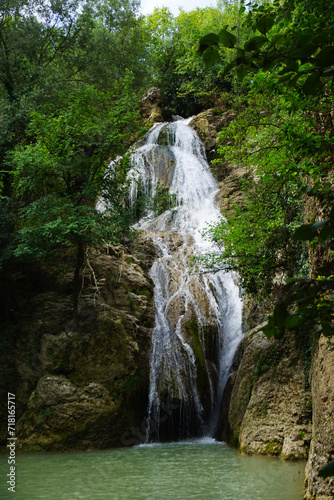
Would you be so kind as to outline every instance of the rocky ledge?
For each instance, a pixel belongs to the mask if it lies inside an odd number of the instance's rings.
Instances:
[[[294,335],[285,335],[282,341],[268,340],[259,329],[250,332],[242,341],[235,362],[234,371],[230,376],[225,391],[221,422],[216,437],[226,441],[243,453],[272,455],[291,460],[307,459],[305,478],[305,500],[329,500],[334,498],[334,478],[322,479],[318,473],[319,469],[334,459],[334,353],[328,346],[327,339],[321,337],[310,369],[303,359],[303,355],[296,345]]]

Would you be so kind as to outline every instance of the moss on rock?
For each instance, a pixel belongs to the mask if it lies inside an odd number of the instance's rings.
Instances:
[[[71,275],[58,272],[52,280],[44,280],[40,294],[33,295],[34,306],[26,309],[30,313],[22,316],[22,320],[16,327],[14,354],[15,359],[17,411],[17,436],[21,450],[51,450],[94,449],[126,445],[121,436],[131,427],[143,421],[147,406],[149,371],[149,355],[151,344],[151,334],[154,321],[153,286],[148,273],[154,258],[153,245],[140,239],[130,249],[122,246],[91,249],[88,255],[89,263],[82,275],[83,284],[79,305],[79,325],[73,324],[71,312]],[[129,293],[134,301],[134,309],[129,302]]]

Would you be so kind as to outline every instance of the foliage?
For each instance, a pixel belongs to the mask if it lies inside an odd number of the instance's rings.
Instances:
[[[238,75],[242,80],[248,71],[256,73],[262,69],[269,70],[279,67],[278,82],[300,88],[307,95],[313,94],[324,82],[330,82],[334,76],[332,42],[334,34],[334,14],[332,8],[314,0],[304,0],[300,2],[293,0],[285,0],[281,2],[276,0],[259,5],[254,4],[247,14],[244,25],[250,29],[255,34],[242,47],[238,45],[236,36],[224,28],[217,34],[211,33],[201,40],[199,52],[212,66],[219,58],[219,46],[236,49],[236,56],[225,70],[229,71],[233,68],[237,68]],[[241,9],[246,10],[243,5]]]
[[[226,2],[221,2],[221,6],[214,8],[210,7],[202,9],[198,8],[190,12],[185,12],[181,9],[179,14],[175,19],[167,8],[155,9],[152,15],[147,17],[145,23],[148,30],[149,50],[153,73],[153,83],[161,88],[165,98],[174,113],[186,116],[202,111],[203,107],[210,105],[217,99],[217,94],[223,90],[230,90],[232,83],[230,77],[222,78],[221,74],[224,68],[224,64],[220,63],[209,71],[205,69],[205,64],[196,55],[197,40],[208,30],[213,29],[219,23],[230,25],[234,23],[237,14],[236,3],[230,4]],[[223,62],[227,55],[223,48],[220,54]]]
[[[1,128],[0,133],[0,162],[7,152],[19,143],[29,143],[30,139],[27,131],[31,118],[32,111],[48,114],[58,114],[58,110],[66,105],[67,95],[80,89],[81,85],[92,85],[101,91],[112,91],[116,81],[125,76],[127,69],[134,74],[133,87],[138,88],[142,86],[146,69],[145,58],[145,42],[142,35],[142,20],[137,15],[138,3],[128,0],[99,1],[87,0],[56,0],[49,2],[38,0],[7,0],[0,5],[0,111]],[[6,194],[10,194],[10,184],[6,176]]]
[[[293,331],[302,326],[304,328],[316,326],[317,331],[322,333],[329,338],[333,335],[333,312],[334,288],[334,282],[333,275],[329,277],[320,277],[316,279],[294,280],[289,281],[286,287],[286,298],[277,304],[264,330],[267,336],[274,336],[279,339],[285,330],[289,331]]]
[[[4,0],[0,7],[0,114],[1,210],[1,263],[5,266],[7,260],[14,257],[23,261],[30,259],[48,259],[59,250],[69,247],[76,250],[73,290],[74,315],[78,311],[79,275],[87,246],[116,241],[129,229],[131,218],[126,206],[127,186],[125,180],[128,167],[126,157],[111,177],[104,179],[104,173],[107,163],[127,149],[138,127],[138,98],[135,92],[145,83],[146,61],[146,40],[137,0],[53,0],[49,2],[38,0]],[[101,213],[94,208],[100,192],[109,200],[108,211]]]
[[[86,86],[68,96],[65,108],[57,115],[44,115],[34,111],[28,132],[34,141],[27,145],[19,145],[7,155],[8,168],[14,171],[13,195],[18,211],[18,215],[14,235],[15,246],[12,253],[16,257],[25,257],[44,258],[65,246],[77,248],[77,253],[74,284],[74,312],[77,313],[78,288],[79,272],[84,259],[84,253],[86,246],[104,243],[116,243],[129,226],[130,218],[125,206],[126,187],[124,183],[127,168],[126,161],[121,162],[119,167],[112,176],[103,180],[105,168],[110,158],[122,153],[127,146],[126,142],[135,129],[137,116],[137,98],[131,89],[132,78],[128,76],[115,84],[113,92],[102,92],[91,86]],[[101,190],[105,199],[109,199],[108,210],[103,213],[96,210],[95,202]]]
[[[209,68],[220,59],[221,46],[235,53],[233,59],[225,69],[225,74],[235,68],[239,78],[248,82],[253,92],[258,94],[260,102],[264,95],[272,108],[269,114],[264,107],[264,118],[259,120],[259,114],[254,112],[254,106],[249,106],[243,114],[248,117],[245,129],[247,134],[251,133],[249,141],[240,130],[238,119],[231,133],[240,152],[234,156],[239,159],[253,155],[257,183],[246,203],[247,210],[258,216],[253,204],[260,189],[265,190],[269,180],[272,186],[278,174],[291,204],[291,195],[299,194],[299,201],[314,198],[325,218],[295,227],[298,219],[284,220],[284,227],[289,229],[286,242],[288,247],[308,241],[312,251],[321,244],[325,252],[330,252],[328,245],[334,236],[332,215],[333,198],[332,165],[333,137],[331,123],[324,123],[324,119],[331,111],[333,104],[332,80],[334,76],[332,50],[334,12],[330,7],[312,0],[295,1],[287,0],[281,2],[276,1],[253,6],[249,9],[243,26],[252,30],[253,36],[240,47],[234,32],[223,27],[218,33],[210,33],[201,39],[198,52]],[[316,324],[318,331],[330,338],[334,332],[333,317],[333,284],[330,269],[325,276],[290,280],[285,287],[285,299],[277,304],[266,328],[267,335],[281,337],[285,330],[291,330]],[[260,252],[263,242],[260,236],[264,218],[259,217],[259,222],[253,225]],[[274,208],[276,201],[275,195],[272,202],[262,203],[262,208],[269,214],[268,223],[272,219],[269,207]],[[255,270],[248,248],[245,241],[246,265]],[[281,257],[281,249],[275,243],[272,247],[272,256]],[[277,225],[273,233],[278,234],[280,211],[273,215]],[[233,241],[235,256],[240,245],[234,233]],[[262,126],[268,126],[269,136],[263,140]],[[261,150],[266,150],[267,159],[258,155]],[[284,265],[285,278],[290,276]],[[256,142],[252,130],[258,135]],[[265,244],[271,245],[270,237]]]
[[[305,254],[304,244],[291,239],[297,225],[302,221],[302,202],[303,194],[299,188],[300,179],[295,170],[296,164],[289,145],[289,139],[283,131],[302,127],[298,116],[289,117],[283,98],[272,98],[269,92],[264,91],[259,95],[256,90],[243,97],[238,117],[220,135],[220,145],[218,150],[224,157],[225,161],[238,164],[248,169],[251,173],[241,180],[241,188],[244,192],[243,203],[227,213],[228,223],[223,217],[219,224],[212,227],[206,233],[220,248],[221,253],[210,256],[207,262],[216,267],[222,265],[230,269],[237,270],[241,279],[242,288],[249,293],[264,298],[287,277],[297,276],[304,272]]]
[[[105,90],[117,80],[121,78],[130,70],[134,76],[133,85],[136,90],[142,89],[149,79],[148,68],[148,62],[147,37],[144,25],[144,18],[139,15],[140,2],[136,0],[97,0],[88,2],[87,10],[94,22],[90,38],[85,40],[85,50],[89,52],[89,64],[86,63],[82,72],[86,80],[97,85]]]
[[[112,92],[102,92],[91,86],[84,86],[66,97],[66,105],[56,115],[52,114],[45,115],[35,111],[31,113],[31,121],[28,131],[34,141],[27,145],[20,145],[6,156],[8,168],[14,170],[14,190],[16,198],[24,199],[28,197],[32,199],[39,197],[42,191],[45,195],[52,193],[66,193],[72,197],[78,205],[85,200],[94,201],[98,191],[103,169],[111,154],[115,156],[124,150],[125,142],[133,131],[135,126],[137,99],[131,88],[131,75],[116,84]]]

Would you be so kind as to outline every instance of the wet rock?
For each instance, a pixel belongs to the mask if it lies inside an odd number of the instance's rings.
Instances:
[[[170,148],[162,146],[156,146],[151,149],[147,156],[147,160],[150,164],[154,163],[155,167],[155,173],[156,177],[164,186],[169,188],[172,183],[175,167],[175,157],[173,153]]]
[[[240,167],[234,167],[229,170],[229,172],[223,180],[219,184],[218,204],[223,214],[228,218],[229,214],[233,213],[236,206],[241,207],[244,205],[245,193],[242,189],[242,181],[250,177],[250,173],[247,169]]]
[[[286,459],[299,459],[307,457],[309,443],[311,438],[311,405],[310,394],[305,387],[304,368],[299,355],[295,348],[293,338],[285,337],[281,344],[275,341],[270,341],[260,332],[256,333],[252,332],[244,339],[244,353],[239,367],[231,382],[233,386],[230,402],[227,421],[223,430],[232,444],[237,445],[242,452],[252,454],[260,454],[279,455]]]
[[[35,297],[33,313],[29,315],[21,325],[15,351],[17,378],[17,400],[18,416],[17,435],[19,439],[19,448],[23,450],[60,450],[98,448],[127,445],[127,440],[121,438],[128,430],[144,421],[147,405],[151,336],[154,320],[153,285],[148,273],[156,253],[152,244],[139,238],[128,246],[93,248],[87,254],[86,265],[82,273],[82,287],[79,304],[79,326],[72,321],[71,299],[66,290],[71,290],[69,274],[69,285],[64,286],[64,274],[61,275],[61,288],[56,278],[48,286],[57,288],[57,293],[51,290]]]
[[[101,446],[106,436],[99,435],[99,428],[101,421],[110,422],[110,416],[114,413],[117,406],[112,400],[108,391],[103,385],[96,383],[91,383],[83,387],[77,386],[64,376],[45,375],[39,381],[28,402],[27,409],[18,424],[17,431],[20,436],[18,447],[28,450],[41,449],[45,450],[56,449],[62,450],[70,447],[81,448],[85,442],[89,447],[97,443]]]
[[[227,110],[214,108],[205,111],[197,115],[190,121],[189,126],[193,128],[196,131],[204,146],[209,163],[210,162],[218,157],[216,151],[218,140],[218,135],[221,130],[226,127],[236,118],[237,114],[232,110]],[[224,176],[226,168],[224,162],[218,167],[218,178],[220,179]],[[216,164],[215,168],[217,168]]]
[[[160,89],[156,87],[152,87],[143,95],[141,103],[141,114],[144,122],[149,121],[153,123],[168,121],[173,119],[170,112],[164,108],[162,95]]]
[[[334,478],[330,477],[326,479],[321,478],[318,473],[319,469],[334,460],[334,352],[327,348],[327,338],[321,337],[319,343],[319,347],[314,360],[311,372],[312,382],[312,400],[313,404],[312,435],[308,461],[306,469],[306,479],[305,483],[306,489],[306,499],[327,500],[334,498]]]

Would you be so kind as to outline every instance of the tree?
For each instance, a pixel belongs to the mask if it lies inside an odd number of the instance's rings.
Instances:
[[[139,90],[144,83],[145,53],[145,41],[142,35],[142,19],[138,14],[138,2],[134,0],[53,0],[46,2],[39,0],[4,0],[0,7],[0,156],[1,167],[0,184],[2,195],[0,215],[2,264],[13,255],[17,258],[48,258],[58,249],[74,246],[76,250],[73,299],[75,317],[78,311],[79,274],[86,246],[108,241],[116,241],[129,226],[130,218],[124,209],[126,163],[118,168],[113,178],[108,179],[111,203],[108,213],[100,214],[95,209],[96,199],[103,187],[103,173],[107,163],[127,148],[137,124],[138,99],[133,89]]]
[[[18,143],[28,143],[30,138],[27,132],[32,110],[45,114],[58,113],[58,109],[66,105],[65,96],[73,92],[83,84],[92,85],[100,90],[112,91],[115,81],[124,77],[127,70],[131,70],[134,76],[132,86],[138,90],[145,81],[145,42],[140,43],[142,36],[142,20],[137,16],[138,3],[131,0],[96,1],[90,0],[53,0],[49,2],[38,0],[5,0],[0,7],[0,161],[2,161],[7,151],[14,148]],[[10,179],[6,176],[5,192],[10,195]]]
[[[311,247],[322,245],[330,260],[330,242],[334,236],[334,198],[332,178],[333,132],[331,121],[325,123],[324,117],[329,116],[333,105],[333,90],[334,64],[332,43],[334,31],[334,10],[321,2],[286,0],[282,2],[275,1],[250,8],[244,24],[255,34],[242,46],[238,46],[236,34],[224,28],[217,33],[210,33],[201,39],[199,51],[208,66],[214,65],[219,58],[220,45],[235,52],[234,58],[225,69],[226,73],[234,69],[242,81],[248,73],[252,74],[249,84],[253,92],[269,96],[271,100],[276,100],[271,119],[274,128],[272,133],[273,141],[268,151],[268,161],[262,162],[268,175],[270,171],[269,165],[273,163],[269,153],[274,148],[285,149],[288,162],[281,174],[283,183],[287,184],[294,177],[294,184],[306,199],[316,199],[320,210],[326,216],[321,220],[309,221],[296,229],[289,237],[289,243],[309,241]],[[333,266],[329,264],[324,276],[312,276],[306,279],[296,279],[286,285],[286,295],[276,306],[266,328],[267,335],[281,336],[285,329],[292,330],[302,325],[317,326],[318,331],[330,338],[334,333],[333,302],[334,297]],[[253,127],[264,125],[254,117],[250,122]],[[286,120],[280,120],[283,109],[286,113]],[[245,112],[251,117],[251,109]],[[258,142],[261,149],[261,134]],[[279,157],[276,163],[279,172]],[[260,178],[258,185],[263,184]]]
[[[208,7],[203,9],[198,8],[190,12],[185,12],[181,9],[179,15],[174,18],[168,8],[155,9],[152,15],[147,16],[145,23],[148,33],[149,61],[152,67],[153,83],[161,88],[165,98],[174,113],[184,115],[197,113],[207,106],[208,102],[213,102],[217,93],[222,91],[231,89],[231,78],[221,78],[221,73],[224,66],[222,63],[207,71],[203,62],[196,55],[195,51],[200,37],[208,30],[213,29],[219,23],[234,23],[234,6],[230,6],[223,11],[219,8]],[[227,54],[224,48],[221,52],[222,61],[224,61]]]
[[[135,129],[138,116],[138,100],[131,88],[133,78],[129,76],[115,84],[113,92],[101,92],[90,86],[84,86],[78,91],[67,96],[67,105],[59,115],[43,115],[37,112],[33,112],[28,134],[34,139],[30,145],[18,145],[7,157],[8,168],[14,171],[14,198],[18,213],[14,236],[15,246],[13,250],[14,257],[25,257],[44,258],[64,247],[76,247],[76,258],[73,285],[73,304],[74,318],[78,323],[78,303],[80,288],[80,270],[84,261],[85,250],[87,246],[105,243],[116,243],[129,226],[130,218],[123,203],[126,166],[123,161],[112,177],[103,181],[105,168],[111,159],[124,152],[130,136]],[[103,213],[97,211],[95,206],[100,190],[111,199],[108,210]],[[108,191],[104,183],[108,183]]]
[[[40,109],[41,105],[46,106],[52,102],[54,109],[59,89],[64,90],[67,85],[68,74],[64,71],[59,74],[60,64],[67,53],[72,51],[85,24],[78,20],[78,4],[75,0],[55,1],[48,3],[36,1],[5,0],[0,7],[0,85],[1,118],[0,159],[2,160],[6,151],[25,139],[26,129],[29,122],[29,112],[33,109]]]
[[[94,26],[90,38],[85,40],[86,52],[89,46],[89,64],[85,64],[84,76],[87,80],[101,88],[105,89],[116,80],[123,77],[128,69],[133,73],[133,85],[136,90],[144,89],[149,78],[148,65],[147,61],[148,57],[146,34],[143,16],[139,15],[140,2],[136,0],[96,0],[90,3],[90,15]]]
[[[238,271],[244,291],[264,300],[287,278],[305,275],[306,261],[305,245],[291,240],[292,234],[303,219],[302,212],[302,204],[303,194],[299,188],[300,179],[296,171],[296,161],[284,134],[284,130],[301,130],[303,126],[301,116],[289,116],[284,99],[272,96],[270,89],[263,89],[261,94],[255,89],[242,96],[242,102],[236,103],[239,108],[237,118],[220,134],[218,152],[224,156],[224,161],[246,167],[251,174],[241,180],[241,188],[244,192],[243,204],[226,213],[229,222],[223,219],[207,231],[207,235],[222,248],[221,254],[212,254],[207,260],[210,265],[227,267]]]

